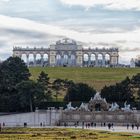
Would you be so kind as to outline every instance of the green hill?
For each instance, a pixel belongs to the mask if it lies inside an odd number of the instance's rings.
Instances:
[[[109,85],[113,84],[122,80],[127,76],[131,77],[132,76],[138,73],[140,73],[140,68],[89,68],[71,67],[31,67],[30,69],[31,75],[32,73],[31,79],[36,80],[38,76],[41,71],[45,71],[49,76],[51,79],[52,80],[59,78],[63,79],[67,79],[72,80],[76,82],[81,82],[86,83],[92,86],[97,90],[99,90],[105,86],[105,85]]]

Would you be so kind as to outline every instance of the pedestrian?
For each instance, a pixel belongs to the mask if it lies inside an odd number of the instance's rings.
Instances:
[[[134,124],[132,124],[132,130],[134,130]]]
[[[104,123],[104,128],[106,125],[106,123]]]
[[[113,129],[114,124],[112,123],[111,125]]]
[[[127,131],[129,128],[129,124],[127,124]]]
[[[108,124],[108,129],[112,128],[111,127],[111,124],[109,122]]]
[[[139,124],[136,124],[137,130],[139,130]]]
[[[96,127],[96,123],[94,123],[94,127]]]
[[[84,129],[84,122],[82,122],[82,129]]]

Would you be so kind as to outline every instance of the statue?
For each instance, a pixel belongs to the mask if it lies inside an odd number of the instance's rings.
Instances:
[[[89,105],[82,102],[79,108],[80,111],[89,111],[88,106]]]
[[[114,104],[113,102],[110,109],[109,107],[109,111],[115,111],[119,110],[119,105],[115,102]]]
[[[101,96],[99,92],[97,92],[94,97],[94,100],[102,100]]]
[[[133,111],[129,108],[131,107],[129,103],[127,106],[127,100],[124,104],[124,108],[120,108],[124,111],[127,112],[131,112]]]
[[[72,107],[72,106],[70,101],[67,105],[67,108],[64,110],[69,110],[67,111],[72,110],[76,110],[76,108]]]

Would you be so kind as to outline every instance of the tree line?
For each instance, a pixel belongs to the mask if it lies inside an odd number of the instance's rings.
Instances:
[[[24,61],[17,57],[11,57],[7,59],[7,60],[0,64],[0,111],[2,112],[6,112],[13,111],[11,112],[22,111],[33,111],[40,103],[44,103],[46,104],[50,102],[58,101],[58,96],[61,94],[62,90],[65,94],[66,93],[64,97],[63,102],[67,102],[71,101],[76,102],[87,102],[95,95],[96,91],[94,88],[84,83],[76,83],[71,80],[63,79],[56,79],[52,82],[49,77],[46,73],[42,71],[38,77],[36,81],[34,81],[30,79],[31,75],[28,68],[24,62]],[[129,77],[126,77],[126,79],[114,85],[109,86],[105,86],[101,91],[101,96],[107,99],[108,102],[121,102],[128,101],[132,102],[139,101],[140,97],[140,74],[137,74],[130,79]]]

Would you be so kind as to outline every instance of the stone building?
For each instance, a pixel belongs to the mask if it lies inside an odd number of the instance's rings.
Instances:
[[[13,50],[13,56],[17,56],[22,58],[23,55],[25,55],[27,61],[26,62],[28,66],[34,66],[38,65],[43,66],[53,66],[51,67],[58,66],[75,66],[84,67],[82,66],[91,67],[108,67],[112,66],[114,67],[118,65],[119,52],[117,48],[112,48],[108,49],[102,48],[104,49],[94,48],[95,49],[91,48],[86,49],[81,45],[79,45],[76,41],[66,38],[56,42],[55,44],[50,45],[50,47],[48,48],[42,48],[44,47],[39,48],[33,47],[35,48],[28,48],[30,47],[25,48],[19,47],[14,47]],[[32,54],[33,58],[32,62],[30,61],[30,57]],[[39,59],[38,57],[39,55]],[[46,59],[45,57],[46,55]]]

